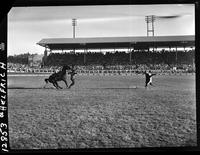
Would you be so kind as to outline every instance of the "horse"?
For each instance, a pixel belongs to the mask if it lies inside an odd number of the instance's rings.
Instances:
[[[44,80],[46,83],[47,84],[43,87],[45,88],[48,83],[48,82],[53,84],[55,88],[60,89],[61,89],[63,88],[59,86],[57,82],[60,81],[64,81],[66,85],[66,88],[68,88],[68,85],[66,79],[66,70],[71,70],[71,67],[67,65],[66,65],[62,67],[62,70],[56,73],[54,73]]]

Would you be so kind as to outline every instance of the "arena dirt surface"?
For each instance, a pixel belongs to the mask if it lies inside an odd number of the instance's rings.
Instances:
[[[8,103],[9,131],[10,145],[11,149],[57,149],[62,148],[66,149],[71,148],[133,148],[156,147],[196,146],[197,141],[196,118],[195,75],[158,75],[153,78],[154,87],[146,90],[144,87],[144,76],[140,75],[132,76],[76,76],[76,81],[75,86],[70,89],[66,89],[63,82],[58,83],[65,89],[57,90],[50,85],[45,89],[43,89],[45,76],[28,76],[12,76],[8,77]]]

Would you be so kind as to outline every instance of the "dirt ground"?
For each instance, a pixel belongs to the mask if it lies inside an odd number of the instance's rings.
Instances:
[[[11,149],[57,149],[62,148],[66,149],[71,148],[126,148],[161,147],[196,146],[197,141],[196,118],[195,75],[160,75],[153,78],[154,87],[146,90],[144,87],[144,77],[139,74],[134,76],[76,76],[76,81],[75,86],[70,89],[66,89],[64,83],[58,83],[65,89],[59,90],[54,89],[52,85],[48,85],[46,89],[43,89],[45,76],[14,76],[8,77],[8,108],[10,145]]]

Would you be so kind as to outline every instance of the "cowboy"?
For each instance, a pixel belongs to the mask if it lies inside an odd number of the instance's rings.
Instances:
[[[145,87],[146,89],[148,85],[149,85],[153,86],[152,81],[152,76],[156,75],[157,74],[152,74],[151,71],[145,71],[144,75],[145,73],[145,80],[146,78],[145,83]]]
[[[75,83],[75,79],[74,78],[75,74],[77,74],[75,71],[74,66],[72,66],[71,69],[71,71],[67,73],[70,74],[70,79],[72,83],[70,84],[68,88],[72,88],[70,87],[73,86]]]

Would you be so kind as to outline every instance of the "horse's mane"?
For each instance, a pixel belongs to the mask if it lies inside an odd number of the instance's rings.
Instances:
[[[65,64],[62,68],[62,71],[70,70],[72,68],[70,66],[66,65]]]

